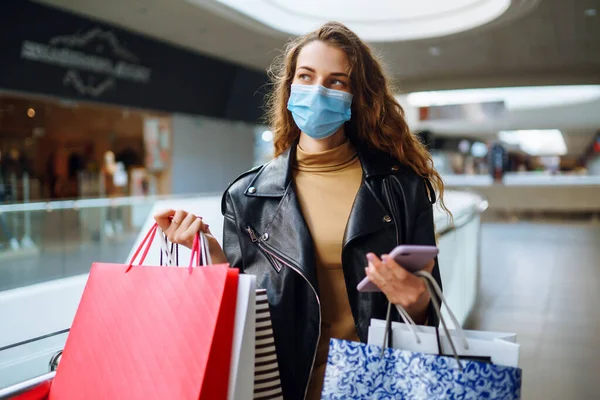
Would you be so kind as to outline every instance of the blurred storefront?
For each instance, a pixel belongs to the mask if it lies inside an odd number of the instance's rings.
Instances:
[[[55,199],[172,193],[174,160],[179,158],[174,143],[178,134],[173,125],[173,113],[255,125],[262,113],[263,92],[258,90],[267,80],[265,73],[180,48],[78,15],[29,1],[9,0],[0,3],[0,46],[3,50],[0,76],[0,203]],[[185,137],[189,132],[179,133]]]
[[[5,184],[12,189],[10,194],[14,201],[23,200],[25,185],[29,185],[29,200],[100,197],[104,196],[157,194],[168,191],[168,179],[163,178],[168,175],[170,162],[171,134],[169,113],[146,112],[84,102],[62,101],[51,98],[2,94],[0,98],[1,117],[0,122],[0,145],[2,177]]]

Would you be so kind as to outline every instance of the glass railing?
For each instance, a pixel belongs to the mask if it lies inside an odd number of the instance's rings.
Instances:
[[[182,198],[175,196],[149,196],[102,199],[89,199],[4,205],[0,207],[0,291],[11,289],[87,273],[93,262],[124,262],[149,214],[157,201]]]
[[[126,261],[133,247],[147,227],[153,210],[164,207],[185,208],[202,203],[200,208],[212,210],[206,216],[215,221],[220,220],[220,195],[203,194],[199,195],[80,200],[45,203],[15,204],[0,207],[0,215],[6,228],[0,237],[3,246],[0,252],[0,319],[4,326],[0,331],[0,389],[14,385],[16,391],[25,381],[48,373],[50,361],[63,347],[92,263],[97,262],[122,263]],[[487,202],[478,195],[466,192],[447,191],[446,203],[454,215],[454,224],[450,223],[444,212],[436,211],[435,222],[439,240],[441,273],[447,298],[461,322],[466,319],[477,294],[477,284],[480,214],[487,206]],[[220,237],[220,227],[215,226],[213,233]],[[37,384],[35,379],[28,384]]]

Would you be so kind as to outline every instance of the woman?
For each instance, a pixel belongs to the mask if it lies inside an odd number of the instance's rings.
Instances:
[[[435,245],[432,205],[435,201],[434,187],[442,198],[443,184],[425,148],[410,134],[401,109],[388,86],[381,67],[370,50],[355,34],[339,23],[328,23],[319,29],[290,43],[281,64],[271,70],[275,88],[269,102],[270,125],[274,131],[275,159],[242,175],[228,188],[223,197],[222,210],[225,218],[223,248],[209,235],[210,249],[214,263],[225,262],[257,277],[258,286],[267,289],[285,399],[320,398],[330,337],[366,341],[370,318],[385,318],[388,301],[404,306],[417,323],[435,324],[437,320],[429,308],[430,298],[423,282],[384,255],[400,243]],[[194,235],[200,230],[209,233],[208,226],[195,216],[182,211],[167,210],[157,215],[156,220],[171,241],[191,247]],[[358,293],[355,287],[367,275],[383,293]],[[426,267],[440,281],[437,261]]]

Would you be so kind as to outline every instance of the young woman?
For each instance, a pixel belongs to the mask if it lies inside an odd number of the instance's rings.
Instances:
[[[385,255],[400,243],[435,245],[432,205],[438,192],[443,205],[443,184],[427,151],[409,131],[401,108],[395,99],[380,65],[369,48],[351,31],[339,23],[330,23],[290,43],[280,64],[270,70],[275,86],[269,104],[270,125],[273,129],[276,158],[265,165],[242,174],[223,195],[224,234],[223,250],[201,219],[184,211],[167,210],[157,215],[156,220],[171,241],[191,247],[194,235],[200,230],[208,233],[213,261],[229,264],[257,277],[258,287],[267,288],[283,390],[285,399],[320,398],[330,337],[366,342],[370,318],[384,319],[388,302],[402,305],[418,323],[436,324],[437,320],[429,307],[430,299],[424,283]],[[355,287],[367,275],[383,293],[359,293]],[[436,260],[427,268],[439,282],[440,276]]]

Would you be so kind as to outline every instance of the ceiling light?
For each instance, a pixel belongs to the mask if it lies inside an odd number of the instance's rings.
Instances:
[[[268,142],[272,141],[274,136],[272,131],[267,130],[262,133],[262,140],[266,142]]]
[[[35,109],[31,108],[28,108],[27,113],[28,117],[32,118],[35,117],[36,113]]]
[[[441,53],[441,51],[439,47],[430,47],[429,50],[430,55],[435,56],[439,56]]]
[[[302,35],[329,21],[339,21],[345,24],[364,40],[377,42],[411,40],[444,36],[468,30],[491,22],[506,12],[511,5],[511,0],[422,0],[417,2],[406,0],[332,0],[325,1],[320,0],[217,0],[217,2],[272,28],[293,35]],[[209,3],[202,0],[187,0],[188,2],[203,6]]]
[[[561,131],[556,129],[547,129],[543,130],[526,130],[500,131],[498,134],[499,139],[509,145],[518,145],[521,150],[533,156],[561,156],[567,154],[567,147]]]
[[[441,91],[415,92],[407,96],[408,103],[415,107],[424,107],[445,105],[469,104],[504,101],[506,109],[532,109],[583,103],[600,100],[600,85],[582,85],[580,86],[557,86],[535,87],[498,88],[453,90]]]

